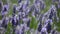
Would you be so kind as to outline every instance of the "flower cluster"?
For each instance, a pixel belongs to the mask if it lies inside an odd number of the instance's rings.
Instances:
[[[52,3],[49,9],[46,13],[42,13],[44,9],[45,10],[45,9],[47,7],[44,0],[34,0],[33,4],[31,4],[30,0],[17,0],[18,3],[18,5],[17,4],[14,4],[11,6],[12,7],[12,10],[10,10],[10,11],[12,11],[12,15],[10,16],[10,15],[8,15],[9,14],[9,9],[10,9],[10,7],[8,3],[3,5],[3,2],[2,1],[0,1],[0,12],[1,13],[0,16],[2,16],[2,18],[0,22],[2,23],[0,25],[2,27],[5,28],[7,30],[8,27],[7,27],[9,23],[11,23],[12,27],[11,29],[13,30],[12,34],[16,33],[15,34],[28,34],[26,33],[28,31],[31,32],[31,34],[33,34],[32,32],[35,32],[35,34],[48,34],[48,33],[55,34],[56,33],[56,28],[54,28],[52,29],[52,26],[54,24],[54,19],[56,22],[58,22],[57,9],[56,6],[54,5],[55,2],[58,2],[57,6],[58,6],[58,8],[60,8],[60,2],[57,1],[57,0],[52,0]],[[35,31],[33,28],[30,28],[31,26],[32,17],[36,19],[35,23],[37,21],[38,25],[34,23],[33,26],[37,25],[36,29],[37,28]],[[32,22],[33,23],[33,22]],[[34,24],[35,24],[35,25]],[[32,31],[32,32],[31,31]]]

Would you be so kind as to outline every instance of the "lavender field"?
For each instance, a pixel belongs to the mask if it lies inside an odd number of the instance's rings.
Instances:
[[[60,34],[60,0],[0,0],[0,34]]]

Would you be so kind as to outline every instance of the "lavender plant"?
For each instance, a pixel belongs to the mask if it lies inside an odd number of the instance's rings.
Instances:
[[[33,1],[32,0],[30,1],[30,0],[9,0],[9,1],[6,0],[2,0],[0,1],[0,7],[1,7],[0,12],[1,14],[0,15],[2,15],[3,18],[1,20],[0,22],[2,21],[2,24],[0,24],[1,27],[5,28],[6,31],[5,31],[5,34],[49,34],[50,33],[50,34],[55,34],[58,33],[60,31],[60,0],[33,0]],[[9,1],[11,1],[9,5]],[[32,1],[32,2],[31,1]],[[58,19],[57,19],[58,18]],[[56,27],[56,28],[55,27]],[[55,29],[54,29],[55,28]],[[57,32],[56,32],[57,31]]]

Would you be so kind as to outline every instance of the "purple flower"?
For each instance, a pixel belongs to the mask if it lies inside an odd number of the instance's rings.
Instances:
[[[49,16],[49,19],[52,19],[54,10],[52,8]]]
[[[50,22],[49,22],[46,27],[48,33],[52,32],[51,31],[51,26]]]
[[[29,5],[29,0],[26,0],[23,5],[23,9],[25,10]]]
[[[23,12],[23,5],[19,8],[19,12]]]
[[[3,5],[3,10],[8,11],[9,7],[9,5],[5,4],[7,5]]]
[[[8,20],[7,16],[6,18],[5,16],[2,20],[2,25],[1,23],[2,27],[7,28]]]
[[[1,15],[6,15],[8,12],[9,6],[7,5],[3,5],[3,8],[1,13],[3,14]]]
[[[39,9],[37,8],[35,8],[35,14],[39,14]]]
[[[24,34],[25,27],[23,26],[21,34]]]
[[[42,23],[43,14],[41,14],[39,18],[40,23]]]
[[[41,32],[42,28],[42,24],[40,23],[38,27],[38,31]]]
[[[18,3],[21,3],[22,1],[23,0],[18,0]]]
[[[30,12],[34,10],[35,6],[33,4],[30,8]]]
[[[56,31],[54,30],[52,30],[51,34],[55,34]]]
[[[27,25],[27,27],[30,27],[30,20],[28,20]]]
[[[12,26],[17,26],[19,23],[17,18],[16,17],[15,15],[12,19]]]
[[[39,3],[40,1],[39,0],[35,0],[35,4]]]
[[[46,32],[41,32],[41,34],[46,34]]]
[[[41,34],[48,34],[45,27],[43,27],[41,31]]]
[[[15,15],[16,11],[16,5],[14,3],[13,8],[13,12]]]
[[[52,19],[52,15],[49,15],[49,19]]]
[[[45,3],[42,1],[40,1],[40,8],[41,10],[45,8]]]
[[[25,16],[29,16],[28,15],[30,12],[30,8],[26,8],[28,9],[25,11]]]

